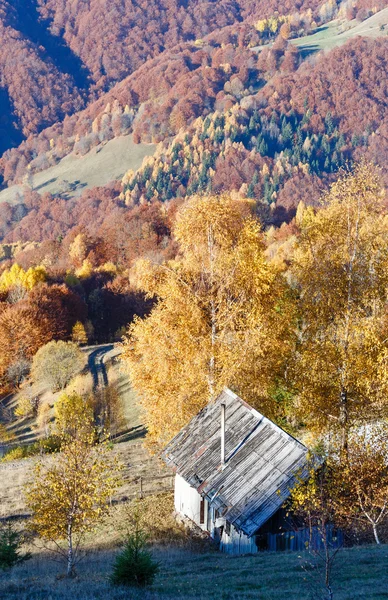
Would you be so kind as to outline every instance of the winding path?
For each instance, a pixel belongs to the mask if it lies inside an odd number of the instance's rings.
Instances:
[[[99,346],[90,353],[88,357],[88,366],[93,378],[93,388],[94,392],[98,387],[106,387],[108,384],[108,378],[105,363],[106,358],[110,355],[115,348],[113,344],[106,344],[108,345]]]

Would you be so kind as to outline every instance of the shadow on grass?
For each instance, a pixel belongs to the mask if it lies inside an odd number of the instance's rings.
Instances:
[[[147,428],[143,425],[139,425],[134,427],[133,427],[124,432],[119,434],[114,440],[115,443],[122,443],[146,437],[147,432]]]
[[[300,54],[302,57],[304,59],[316,53],[321,49],[319,45],[317,44],[311,44],[303,46],[299,46],[299,50]]]
[[[35,190],[33,191],[38,191],[47,186],[51,184],[56,182],[57,181],[57,177],[54,177],[33,188]]]

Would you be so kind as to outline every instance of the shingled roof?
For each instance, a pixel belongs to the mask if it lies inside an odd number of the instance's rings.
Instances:
[[[205,407],[169,444],[163,454],[166,463],[218,509],[223,517],[249,536],[253,535],[284,503],[295,480],[295,474],[306,467],[307,448],[298,441],[250,406],[229,389],[225,389],[216,400]],[[220,416],[222,402],[226,405],[225,449],[226,463],[222,469],[221,462]]]

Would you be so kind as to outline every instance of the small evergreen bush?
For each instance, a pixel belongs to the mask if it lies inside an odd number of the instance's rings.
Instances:
[[[137,525],[134,531],[125,538],[123,549],[117,557],[113,567],[113,572],[110,579],[113,584],[118,585],[138,586],[141,587],[152,584],[159,569],[159,563],[153,560],[151,553],[146,547],[147,541],[147,536]]]
[[[23,541],[22,536],[19,532],[15,531],[11,524],[9,524],[0,528],[0,570],[7,570],[20,563],[31,558],[31,554],[27,553],[23,554],[20,552]]]

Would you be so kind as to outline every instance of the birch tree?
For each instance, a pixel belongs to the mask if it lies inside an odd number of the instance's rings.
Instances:
[[[267,415],[273,413],[268,397],[268,388],[272,377],[279,373],[289,340],[287,329],[286,309],[287,299],[283,282],[275,268],[267,263],[265,257],[265,246],[259,222],[251,216],[248,202],[235,202],[227,196],[209,197],[193,196],[178,214],[174,233],[180,252],[177,259],[158,266],[145,259],[137,262],[135,275],[139,287],[158,300],[149,317],[143,320],[137,319],[130,328],[124,344],[123,358],[127,366],[134,387],[140,395],[145,412],[150,442],[165,443],[202,407],[217,396],[224,386],[231,386],[257,407],[266,407]]]
[[[370,428],[350,436],[348,459],[346,466],[342,468],[337,480],[342,480],[342,485],[346,490],[341,499],[340,509],[344,518],[357,526],[372,530],[376,544],[381,544],[380,532],[388,520],[388,430],[387,426],[382,425],[378,427]]]
[[[58,433],[61,445],[61,452],[50,462],[39,461],[35,466],[33,480],[26,490],[27,504],[32,513],[30,529],[45,541],[50,543],[49,549],[58,553],[67,563],[67,576],[73,576],[78,559],[80,546],[86,533],[93,531],[107,513],[110,499],[119,484],[119,464],[110,455],[106,445],[94,445],[95,435],[89,409],[86,405],[81,408],[75,396],[62,398],[62,407],[58,414]]]
[[[342,175],[323,199],[323,205],[319,210],[306,209],[301,219],[301,233],[295,253],[292,270],[300,295],[300,334],[296,357],[295,381],[299,394],[296,408],[300,417],[310,428],[320,432],[335,431],[340,435],[343,457],[347,454],[349,431],[353,425],[386,415],[388,408],[388,330],[387,307],[388,271],[388,217],[384,208],[384,195],[377,173],[370,165],[361,164],[352,173]]]

